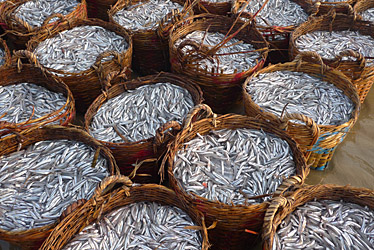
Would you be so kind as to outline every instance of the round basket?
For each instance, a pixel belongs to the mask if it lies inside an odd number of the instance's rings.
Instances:
[[[175,25],[170,34],[169,44],[170,54],[170,59],[172,71],[178,73],[185,75],[198,84],[202,88],[206,102],[216,113],[222,113],[231,110],[232,107],[240,103],[241,99],[241,85],[245,79],[263,66],[266,60],[268,52],[268,44],[260,33],[256,29],[253,24],[245,24],[242,20],[238,20],[229,17],[207,14],[202,14],[193,17],[189,17]],[[218,32],[225,34],[229,32],[230,38],[235,35],[235,38],[242,40],[253,45],[257,50],[262,52],[257,64],[253,67],[245,71],[231,74],[224,74],[216,72],[210,72],[197,66],[196,61],[200,60],[194,56],[184,55],[180,48],[183,43],[177,48],[175,46],[176,41],[197,30],[201,31]],[[198,56],[203,58],[208,56],[207,53],[216,53],[211,50],[207,52],[201,51],[197,49]]]
[[[362,188],[356,188],[348,186],[340,186],[327,184],[325,185],[318,185],[314,186],[304,185],[289,194],[285,197],[281,196],[274,199],[266,212],[266,216],[265,217],[262,238],[263,236],[263,249],[268,250],[272,249],[273,241],[277,228],[284,219],[298,207],[301,206],[310,201],[317,200],[333,200],[338,201],[342,200],[346,202],[354,203],[363,206],[367,206],[371,209],[374,209],[374,199],[373,190]]]
[[[318,125],[320,132],[317,142],[310,148],[312,139],[310,136],[310,129],[302,125],[294,123],[290,123],[287,128],[287,132],[299,143],[301,148],[307,152],[307,163],[312,168],[320,170],[324,169],[330,161],[337,146],[342,142],[346,135],[357,120],[361,105],[355,88],[346,76],[340,72],[330,68],[322,63],[322,59],[315,53],[302,53],[292,62],[274,65],[269,66],[257,72],[251,77],[255,77],[264,73],[268,73],[278,71],[282,71],[303,72],[318,78],[322,78],[328,82],[333,84],[338,88],[342,90],[346,96],[348,96],[355,106],[351,119],[347,122],[340,125]],[[278,116],[264,110],[254,102],[247,92],[246,87],[252,78],[248,78],[243,86],[243,90],[245,111],[248,116],[259,117],[276,121],[281,122]],[[320,58],[322,64],[315,63],[316,58]]]
[[[89,18],[97,18],[101,19],[105,21],[109,21],[108,12],[115,3],[116,5],[117,0],[86,0],[87,2],[87,13]]]
[[[127,177],[121,176],[113,176],[105,178],[95,191],[95,195],[86,203],[81,207],[67,215],[49,236],[40,249],[61,249],[77,234],[90,224],[100,219],[102,215],[121,207],[138,202],[156,202],[165,205],[169,205],[177,207],[186,212],[197,225],[201,232],[203,240],[202,250],[207,250],[209,245],[203,217],[200,212],[189,206],[182,200],[171,190],[163,186],[152,184],[148,184],[137,186],[131,186],[132,182]],[[118,187],[116,190],[113,186]]]
[[[312,15],[315,16],[321,16],[327,14],[331,11],[342,14],[352,14],[353,12],[353,5],[359,0],[351,0],[338,2],[338,1],[334,2],[314,1],[310,2],[310,0],[306,0],[312,5],[311,9],[313,9]]]
[[[160,23],[160,27],[151,29],[135,31],[131,30],[127,30],[132,36],[134,45],[133,50],[133,69],[138,73],[145,76],[146,75],[153,74],[162,71],[169,71],[170,67],[169,59],[168,42],[163,39],[168,35],[161,36],[158,34],[165,33],[167,34],[171,24],[165,25],[165,21],[163,19]],[[118,11],[141,2],[147,2],[149,1],[133,0],[118,0],[116,4],[112,7],[108,13],[110,22],[116,23],[113,18],[113,17]],[[184,10],[188,9],[186,0],[171,0],[184,6]],[[168,13],[167,17],[173,14],[172,13]]]
[[[29,64],[22,65],[13,63],[12,65],[0,67],[0,75],[2,76],[0,80],[0,86],[7,86],[26,82],[35,84],[57,93],[62,93],[67,99],[66,103],[58,110],[56,110],[42,117],[36,119],[31,117],[29,120],[15,124],[4,121],[0,122],[0,138],[14,132],[18,133],[29,128],[34,128],[46,125],[53,122],[65,126],[72,122],[75,116],[75,104],[73,96],[68,87],[60,80],[56,78],[46,71],[39,65],[34,66]],[[15,52],[15,58],[23,57],[22,51]]]
[[[5,61],[3,65],[0,65],[0,68],[3,67],[7,66],[11,64],[11,54],[6,42],[6,41],[1,38],[0,39],[0,49],[4,50],[5,54]]]
[[[295,41],[301,36],[314,31],[341,31],[346,30],[357,31],[364,35],[368,35],[374,38],[374,24],[372,24],[359,20],[356,15],[351,15],[337,14],[332,10],[329,14],[314,18],[312,18],[295,29],[290,38],[290,58],[294,59],[300,52],[296,46]],[[353,83],[356,87],[361,103],[363,103],[374,81],[374,73],[373,75],[374,65],[366,65],[364,57],[357,52],[350,50],[345,50],[333,60],[322,59],[324,63],[343,72]],[[354,59],[342,60],[342,58],[348,56]]]
[[[117,143],[99,141],[107,146],[112,152],[116,160],[122,174],[132,177],[134,182],[141,183],[158,183],[160,179],[159,176],[159,167],[156,160],[166,152],[166,145],[180,127],[179,122],[171,121],[159,128],[154,137],[135,142]],[[184,88],[188,90],[192,97],[195,105],[202,103],[202,92],[198,86],[186,79],[180,76],[168,73],[159,73],[158,75],[154,75],[143,77],[116,85],[109,89],[106,93],[99,96],[92,104],[85,115],[85,130],[88,131],[92,120],[94,116],[100,108],[106,101],[119,95],[128,90],[135,89],[141,86],[155,84],[159,82],[168,82]],[[139,168],[135,166],[138,163],[142,163]],[[166,132],[172,127],[172,131]],[[137,170],[134,172],[135,167]]]
[[[56,36],[61,32],[81,26],[99,26],[116,34],[125,38],[129,46],[127,50],[120,53],[113,51],[105,51],[97,57],[96,62],[92,65],[90,69],[77,73],[65,72],[66,71],[45,68],[53,74],[57,74],[68,86],[72,92],[77,104],[77,110],[83,114],[89,106],[102,91],[103,87],[102,82],[110,71],[125,72],[126,75],[130,75],[131,60],[132,52],[132,39],[123,28],[113,23],[109,23],[98,19],[91,19],[83,20],[77,19],[69,22],[63,22],[59,25],[59,29],[55,29],[40,33],[31,39],[28,44],[27,50],[33,52],[40,42]],[[114,57],[110,60],[101,63],[101,60],[109,55]],[[35,63],[37,60],[36,56],[32,54],[32,59]]]
[[[0,147],[0,155],[6,155],[15,152],[19,149],[23,149],[29,145],[40,141],[49,140],[57,140],[64,139],[82,142],[96,149],[97,155],[100,154],[107,159],[108,165],[108,169],[111,175],[119,174],[114,158],[108,149],[102,145],[82,130],[74,128],[70,128],[59,126],[47,126],[45,127],[36,129],[28,130],[20,134],[1,140]],[[0,239],[22,247],[23,248],[38,249],[49,234],[57,224],[57,221],[55,224],[23,231],[17,231],[11,232],[0,229]]]
[[[48,22],[52,19],[49,17],[54,17],[54,14],[47,18],[44,22],[41,27],[32,27],[26,22],[17,17],[14,13],[17,8],[21,5],[27,2],[33,0],[11,0],[6,4],[0,5],[0,21],[4,30],[6,31],[9,38],[17,49],[24,49],[27,43],[31,37],[44,30],[47,28],[52,29],[56,27],[61,20],[51,23]],[[75,19],[87,19],[87,7],[86,0],[76,0],[80,2],[72,12],[65,16],[61,25],[66,25]]]
[[[213,130],[226,129],[247,128],[261,130],[272,134],[286,141],[290,146],[293,155],[297,170],[297,176],[291,177],[284,181],[275,193],[270,195],[276,196],[284,191],[282,187],[285,183],[294,182],[295,177],[299,181],[303,182],[309,172],[309,168],[306,166],[305,159],[296,142],[287,134],[281,129],[275,125],[264,120],[254,119],[245,116],[230,114],[220,116],[212,115],[210,108],[206,105],[198,105],[189,115],[185,122],[184,127],[172,143],[170,143],[165,157],[163,166],[167,166],[170,185],[175,192],[186,200],[204,214],[208,225],[216,223],[215,229],[209,230],[209,238],[214,249],[248,249],[248,246],[254,245],[256,240],[258,240],[257,234],[261,231],[264,216],[269,203],[265,202],[260,204],[244,205],[229,205],[216,201],[212,201],[197,195],[187,193],[180,185],[173,173],[174,165],[174,157],[178,151],[183,147],[183,144],[195,138],[198,134],[203,135],[208,133]],[[191,123],[198,113],[202,119]],[[204,119],[200,111],[205,111],[208,115]]]

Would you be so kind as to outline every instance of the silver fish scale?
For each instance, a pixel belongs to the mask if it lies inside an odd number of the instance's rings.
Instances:
[[[296,39],[295,43],[297,48],[302,52],[305,51],[313,51],[317,52],[320,56],[326,59],[333,59],[343,51],[346,50],[351,49],[360,53],[367,57],[374,57],[374,48],[372,45],[374,44],[374,40],[371,36],[363,35],[356,31],[343,30],[345,31],[332,31],[331,33],[328,31],[316,31],[303,35]],[[373,59],[367,59],[367,63],[370,65],[373,65]],[[348,59],[347,57],[343,57],[344,61]]]
[[[96,186],[103,179],[109,175],[107,168],[107,162],[104,157],[99,156],[96,166],[92,167],[95,151],[91,147],[80,142],[64,140],[38,142],[27,147],[26,149],[0,157],[0,228],[7,231],[25,230],[49,225],[56,222],[61,214],[67,206],[80,199],[88,199],[92,196]]]
[[[216,72],[227,74],[233,74],[237,69],[237,72],[242,72],[248,70],[256,65],[261,55],[259,52],[243,53],[237,53],[238,52],[252,51],[256,50],[254,46],[250,44],[243,42],[239,44],[240,40],[233,38],[225,44],[224,47],[220,48],[216,54],[236,53],[235,54],[215,56],[213,59],[214,63],[207,59],[199,60],[197,63],[199,68],[204,69],[207,67],[208,72],[212,72],[212,68]],[[225,34],[208,32],[203,42],[203,44],[211,48],[221,42],[225,38]],[[184,40],[189,39],[200,44],[204,37],[205,31],[195,31],[182,38],[177,40],[174,46],[177,48]],[[184,53],[193,48],[188,45],[183,48]]]
[[[106,51],[114,51],[121,53],[128,49],[128,44],[124,37],[122,37],[111,31],[105,29],[99,26],[79,26],[72,29],[61,32],[52,38],[47,39],[43,41],[35,48],[34,52],[41,64],[46,67],[71,73],[78,73],[89,69],[93,65],[100,54]],[[109,61],[113,56],[109,56],[101,61]]]
[[[170,83],[159,83],[155,84],[142,86],[133,90],[129,90],[121,94],[114,98],[110,99],[102,105],[93,118],[90,127],[90,134],[95,138],[102,141],[119,143],[124,141],[115,130],[115,126],[123,136],[128,140],[132,142],[150,138],[154,136],[158,128],[169,121],[177,121],[181,123],[194,104],[191,94],[186,89]]]
[[[25,3],[19,6],[15,11],[15,15],[33,27],[39,27],[42,25],[46,18],[53,14],[58,13],[63,14],[61,15],[66,15],[72,12],[76,8],[80,1],[76,0],[33,0]],[[50,21],[52,22],[58,20],[55,18]]]
[[[258,25],[265,26],[281,26],[285,27],[290,26],[296,26],[304,22],[308,19],[308,14],[303,10],[301,6],[294,2],[290,0],[269,0],[269,1],[262,10],[256,17],[256,21]],[[265,2],[265,0],[251,0],[247,6],[245,11],[252,14],[256,13],[262,6]],[[239,10],[239,12],[243,10],[244,6]]]
[[[104,215],[102,219],[88,226],[71,240],[63,249],[66,250],[91,250],[98,249],[102,250],[111,249],[125,250],[138,249],[156,249],[160,250],[181,249],[200,250],[202,246],[201,234],[197,231],[184,228],[188,226],[194,226],[194,224],[188,215],[179,208],[171,206],[164,206],[154,202],[139,202],[122,207]]]
[[[208,135],[203,136],[199,135],[194,139],[184,144],[186,147],[178,151],[174,159],[174,168],[173,172],[175,177],[185,191],[199,195],[209,200],[222,202],[228,204],[258,204],[269,198],[249,199],[246,198],[267,194],[272,194],[284,179],[296,173],[296,167],[291,149],[286,141],[262,130],[247,129],[243,129],[230,130],[226,129],[213,131]]]
[[[172,10],[177,9],[182,12],[183,6],[177,3],[173,2],[169,0],[151,0],[145,3],[141,2],[118,11],[113,17],[114,21],[125,28],[129,30],[135,31],[142,30],[155,29],[160,21],[168,14],[172,12]]]
[[[31,118],[32,120],[40,118],[62,108],[67,103],[67,98],[61,93],[53,92],[41,86],[29,83],[21,83],[17,84],[5,86],[0,86],[0,115],[6,114],[4,117],[0,118],[0,121],[5,121],[15,123],[25,122]],[[58,120],[50,124],[59,124]],[[66,111],[64,110],[59,113],[61,114]],[[33,109],[34,107],[34,114],[32,117]],[[52,116],[48,119],[54,118]]]
[[[365,250],[374,248],[374,212],[366,207],[355,204],[342,201],[320,200],[322,201],[311,201],[299,207],[287,217],[282,222],[278,228],[273,241],[273,249],[281,250],[292,249],[360,249]]]
[[[367,21],[374,22],[374,8],[369,8],[371,9],[368,9],[360,13],[358,13],[362,16],[363,20]]]
[[[289,113],[300,113],[311,118],[319,125],[340,125],[350,120],[355,107],[352,101],[345,95],[343,91],[334,86],[333,84],[302,72],[276,71],[277,72],[264,73],[252,78],[245,89],[254,102],[266,111],[274,114],[280,117],[285,106],[287,103],[286,111]]]
[[[5,63],[5,59],[6,55],[4,50],[0,48],[0,66],[1,66]]]

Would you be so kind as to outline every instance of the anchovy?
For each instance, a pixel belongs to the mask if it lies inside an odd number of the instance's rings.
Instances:
[[[366,10],[359,13],[362,17],[363,20],[366,21],[374,22],[374,8],[370,8]]]
[[[0,114],[5,115],[0,120],[12,123],[17,123],[24,122],[30,119],[32,120],[40,118],[60,109],[66,104],[67,98],[61,93],[53,92],[41,86],[29,83],[21,83],[13,85],[0,86]],[[59,124],[58,120],[51,123],[52,124]],[[52,116],[48,119],[54,118]]]
[[[312,201],[300,206],[293,212],[284,219],[277,229],[273,242],[273,249],[281,250],[284,249],[373,249],[374,245],[374,211],[366,207],[355,204],[342,201],[321,200],[317,201]]]
[[[283,179],[295,174],[296,167],[290,147],[286,141],[272,134],[259,130],[242,128],[233,130],[227,129],[213,131],[209,134],[205,135],[198,134],[196,138],[184,144],[185,148],[179,150],[175,156],[173,174],[181,186],[185,191],[193,193],[213,201],[217,200],[227,204],[253,204],[260,203],[269,198],[269,197],[255,199],[249,197],[272,194],[281,183]]]
[[[205,69],[209,72],[215,72],[225,74],[232,74],[236,72],[244,72],[255,66],[260,58],[260,54],[252,44],[246,43],[235,38],[231,38],[223,47],[219,49],[213,57],[213,61],[205,58],[194,63],[201,69]],[[203,44],[209,48],[211,48],[221,42],[225,38],[225,34],[221,33],[216,33],[201,31],[194,31],[183,38],[176,41],[174,46],[177,48],[184,41],[188,39],[193,41],[199,44]],[[181,50],[186,54],[190,54],[192,47],[188,45]],[[251,52],[249,53],[238,53],[240,52]]]
[[[134,5],[131,5],[125,8],[120,10],[113,15],[113,20],[117,23],[125,28],[125,29],[133,31],[140,31],[144,30],[155,29],[160,21],[168,14],[175,10],[183,11],[183,6],[176,2],[168,0],[151,0],[146,2],[140,2]]]
[[[22,4],[15,10],[14,14],[19,18],[26,22],[33,27],[39,27],[42,25],[46,18],[53,14],[58,13],[63,14],[61,15],[66,15],[74,11],[74,10],[81,1],[75,0],[62,0],[58,1],[54,0],[32,0],[26,2]],[[51,22],[56,21],[56,19],[52,19]]]
[[[300,113],[312,118],[318,125],[340,125],[350,120],[355,106],[348,96],[345,95],[343,91],[334,86],[333,84],[316,77],[301,72],[281,71],[264,73],[252,78],[246,87],[246,91],[251,97],[254,102],[266,111],[274,114],[280,117],[285,106],[288,113]]]
[[[88,199],[92,196],[96,186],[103,179],[109,175],[107,168],[107,160],[100,155],[95,166],[91,167],[95,154],[95,150],[89,146],[80,142],[65,140],[55,140],[53,141],[43,141],[35,143],[20,151],[6,155],[0,156],[0,229],[8,231],[21,231],[41,227],[55,223],[66,207],[80,199]]]
[[[71,73],[78,73],[89,69],[93,65],[100,54],[106,51],[114,51],[121,53],[128,49],[128,44],[124,37],[118,35],[114,32],[105,29],[99,26],[79,26],[72,29],[63,31],[51,38],[45,40],[39,43],[34,52],[41,64],[46,67]],[[109,60],[113,57],[111,56],[102,60],[103,62]]]
[[[374,39],[370,36],[361,34],[357,31],[344,30],[342,31],[316,31],[308,33],[297,38],[295,42],[296,46],[301,52],[306,51],[314,51],[318,53],[322,58],[332,60],[337,56],[343,51],[350,49],[360,53],[366,57],[374,57],[374,49],[372,45],[374,43]],[[373,63],[373,59],[367,59],[367,64],[372,65]],[[342,58],[346,60],[350,58],[344,57]]]
[[[156,249],[160,250],[179,249],[199,250],[202,246],[202,238],[200,232],[185,228],[189,226],[194,226],[193,222],[189,216],[179,208],[171,206],[164,206],[154,202],[139,202],[116,209],[105,215],[98,221],[86,227],[69,242],[63,249],[68,250],[121,249],[126,250],[135,249]]]
[[[109,100],[102,105],[95,115],[90,125],[90,134],[97,139],[108,142],[124,142],[123,136],[129,141],[133,142],[153,137],[159,127],[169,121],[177,121],[181,123],[194,104],[191,94],[186,89],[170,83],[159,83],[155,84],[142,86],[133,90],[129,90]]]

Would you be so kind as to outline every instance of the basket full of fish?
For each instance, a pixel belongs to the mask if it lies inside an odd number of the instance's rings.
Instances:
[[[307,153],[308,157],[308,163],[313,168],[320,169],[324,169],[331,159],[336,148],[342,141],[357,120],[360,108],[360,102],[355,88],[348,78],[340,72],[325,65],[321,61],[323,60],[315,53],[302,53],[292,62],[268,66],[247,79],[244,85],[243,90],[245,111],[247,115],[254,117],[259,117],[281,123],[282,116],[286,113],[299,113],[315,121],[319,131],[318,139],[313,146],[311,140],[310,128],[297,121],[293,121],[287,126],[287,130]]]
[[[87,18],[87,8],[85,0],[20,0],[10,0],[1,5],[0,6],[0,21],[4,30],[6,30],[9,38],[18,49],[24,49],[28,40],[34,35],[44,29],[54,29],[57,22],[61,21],[61,16],[65,22],[65,24],[75,19],[83,19]]]
[[[102,83],[109,71],[116,71],[128,75],[130,74],[132,50],[132,39],[124,29],[116,24],[107,22],[97,19],[89,19],[83,20],[77,19],[65,25],[60,24],[59,29],[55,29],[47,32],[42,32],[32,38],[28,44],[27,50],[33,53],[33,59],[39,63],[53,74],[58,76],[68,85],[72,92],[76,101],[78,111],[84,113],[89,106],[101,92],[103,88]]]
[[[216,113],[223,113],[239,103],[241,99],[241,93],[240,88],[245,79],[263,66],[268,54],[268,44],[252,23],[245,23],[244,21],[229,17],[207,14],[198,15],[186,18],[175,25],[170,33],[169,45],[170,53],[170,59],[172,71],[185,75],[195,82],[202,88],[206,102]]]
[[[158,73],[160,74],[143,77],[116,85],[109,89],[106,93],[101,95],[92,103],[85,116],[85,128],[92,136],[111,149],[122,174],[132,177],[134,181],[146,183],[159,183],[159,169],[156,161],[165,151],[166,144],[179,128],[189,111],[196,105],[202,103],[202,93],[199,87],[181,76],[168,73]],[[134,171],[136,168],[136,176]]]
[[[110,21],[119,25],[126,29],[133,37],[134,46],[133,50],[133,68],[138,72],[143,75],[153,74],[160,71],[169,71],[170,67],[168,49],[167,35],[159,36],[164,33],[168,34],[167,30],[169,30],[173,21],[164,20],[180,14],[184,15],[187,14],[187,1],[181,0],[143,0],[145,1],[137,0],[130,1],[126,0],[118,0],[108,13]]]
[[[7,45],[6,41],[0,38],[0,68],[4,66],[12,64],[11,63],[11,56],[10,51]]]
[[[77,250],[86,249],[96,250],[107,249],[158,249],[162,250],[175,249],[208,250],[207,236],[202,214],[195,209],[186,205],[173,191],[163,186],[153,184],[135,185],[125,176],[113,176],[104,179],[95,192],[94,196],[87,203],[73,211],[56,227],[40,249],[44,250],[51,249]]]
[[[168,176],[171,187],[192,206],[204,213],[207,225],[216,223],[215,228],[208,231],[210,241],[215,249],[246,249],[258,239],[257,235],[261,229],[269,198],[274,194],[281,191],[282,184],[293,178],[303,181],[309,172],[305,162],[304,156],[294,140],[280,128],[264,120],[258,120],[245,116],[230,114],[219,116],[213,115],[208,105],[199,105],[191,112],[182,129],[169,146],[165,157],[163,166],[168,168]]]
[[[47,126],[42,128],[29,130],[25,132],[2,140],[0,147],[0,195],[1,199],[0,210],[0,239],[24,247],[36,248],[40,246],[43,241],[57,224],[61,215],[67,207],[77,201],[81,203],[91,198],[96,186],[101,180],[110,175],[119,174],[114,159],[109,150],[103,146],[83,131],[79,129],[56,126]]]
[[[266,213],[264,221],[263,240],[263,250],[275,249],[279,250],[286,249],[374,249],[374,243],[373,229],[374,219],[374,201],[373,190],[348,186],[340,186],[328,185],[303,186],[283,197],[278,197],[273,200]]]
[[[14,133],[18,133],[26,129],[43,126],[47,124],[66,125],[73,121],[75,114],[75,104],[73,96],[68,87],[61,81],[57,79],[40,67],[29,64],[23,64],[21,69],[15,63],[6,67],[0,67],[0,138]],[[16,52],[15,56],[19,57],[19,52]]]
[[[360,20],[356,15],[349,15],[329,13],[329,14],[311,19],[299,26],[292,34],[290,40],[290,57],[294,58],[301,52],[311,51],[316,52],[321,56],[326,64],[341,71],[350,78],[356,87],[361,103],[363,103],[374,81],[374,76],[373,72],[374,68],[374,50],[372,45],[374,42],[374,24],[369,22]]]

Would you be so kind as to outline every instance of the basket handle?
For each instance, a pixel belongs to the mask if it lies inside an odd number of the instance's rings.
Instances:
[[[168,122],[164,124],[159,128],[157,129],[155,138],[156,142],[156,145],[160,145],[164,143],[165,141],[165,132],[170,129],[175,130],[173,131],[178,131],[181,129],[181,125],[176,121],[168,121]]]
[[[298,71],[301,65],[302,61],[306,61],[319,64],[321,65],[321,74],[325,74],[323,73],[329,69],[329,68],[323,61],[322,57],[316,52],[314,51],[304,51],[306,52],[301,52],[295,56],[294,62],[296,63],[296,68]]]
[[[216,117],[216,113],[215,115],[212,110],[208,105],[204,104],[198,104],[200,105],[196,105],[188,114],[184,122],[183,129],[184,130],[189,129],[191,130],[193,125],[192,124],[194,121],[194,119],[199,120],[206,118],[213,117],[213,118]],[[200,112],[205,111],[205,116],[197,116]]]
[[[51,15],[46,18],[42,24],[42,27],[47,26],[52,19],[58,17],[56,18],[60,19],[60,21],[66,21],[64,20],[68,21],[65,16],[60,13],[55,13]]]
[[[103,70],[102,61],[105,57],[112,56],[116,59],[118,64],[122,67],[122,62],[121,64],[122,59],[122,55],[119,53],[115,51],[104,51],[97,57],[95,62],[91,67],[95,70],[96,70],[99,75],[100,78],[103,79],[105,78],[103,74],[104,74]]]
[[[76,210],[80,207],[84,205],[87,201],[86,199],[79,199],[72,204],[67,207],[62,213],[59,218],[59,221],[61,221],[67,217],[70,214]]]
[[[164,40],[167,40],[168,34],[170,29],[166,30],[165,29],[166,27],[165,23],[167,23],[170,18],[171,20],[171,26],[172,28],[174,24],[181,20],[182,16],[182,13],[177,9],[173,9],[173,10],[161,19],[161,21],[159,21],[157,30],[158,36]],[[166,35],[165,32],[165,30],[166,31]]]
[[[39,62],[35,54],[34,53],[27,50],[18,50],[13,53],[14,59],[15,59],[17,63],[18,72],[19,74],[22,69],[22,65],[21,58],[26,58],[31,64],[40,69],[43,73],[44,75],[47,71],[48,72]]]
[[[284,195],[285,192],[291,188],[292,188],[298,185],[302,185],[304,183],[304,179],[302,176],[296,175],[294,176],[292,176],[283,181],[281,185],[277,188],[273,195],[273,197],[277,197],[283,195]]]
[[[348,56],[356,58],[357,62],[358,62],[361,69],[362,70],[364,69],[366,65],[366,61],[364,56],[360,53],[350,49],[348,50],[342,51],[336,58],[339,62],[339,63],[341,62],[343,57],[347,57]]]
[[[112,175],[114,176],[110,176],[103,179],[98,186],[95,191],[95,199],[101,198],[109,191],[113,188],[115,184],[119,184],[119,183],[123,184],[123,188],[128,191],[132,185],[133,184],[131,180],[126,176],[120,175]]]
[[[288,122],[291,120],[298,120],[303,122],[310,131],[312,138],[313,138],[311,144],[306,146],[312,147],[310,146],[312,146],[317,142],[320,135],[320,131],[319,127],[314,120],[302,114],[296,113],[290,113],[292,114],[286,113],[281,119],[282,122],[280,128],[282,129],[286,129],[287,131]]]

